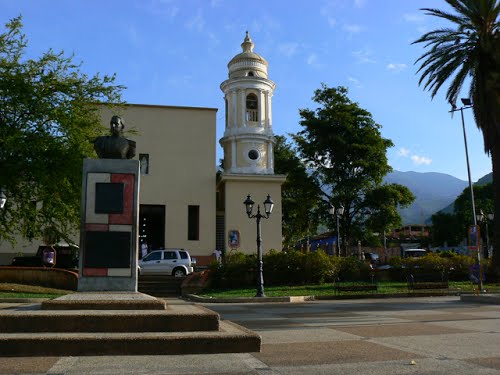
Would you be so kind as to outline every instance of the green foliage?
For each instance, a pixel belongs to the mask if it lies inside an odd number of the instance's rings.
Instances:
[[[459,221],[463,237],[466,237],[468,227],[473,223],[471,198],[470,189],[466,188],[457,198],[454,204],[455,212]],[[494,195],[493,184],[491,183],[484,185],[473,185],[474,200],[477,214],[481,211],[487,214],[494,212]],[[491,225],[489,229],[491,230],[490,234],[493,235],[493,225]]]
[[[392,141],[381,136],[380,130],[381,126],[374,121],[370,113],[348,98],[348,90],[344,87],[331,88],[322,83],[322,88],[315,91],[313,100],[320,106],[314,110],[308,109],[300,109],[302,131],[293,136],[301,159],[312,169],[312,175],[321,187],[323,195],[323,201],[319,211],[329,228],[335,225],[335,218],[326,214],[330,205],[337,207],[344,206],[344,213],[340,218],[342,252],[344,256],[351,237],[360,238],[368,225],[372,226],[376,223],[385,230],[400,223],[400,217],[396,210],[396,206],[406,206],[415,199],[408,189],[399,185],[382,185],[382,178],[392,170],[387,161],[386,150],[393,145]],[[365,221],[372,214],[380,220]]]
[[[279,252],[272,251],[264,256],[265,273],[265,279],[267,284],[272,285],[296,285],[310,283],[320,283],[326,280],[333,280],[337,270],[331,257],[322,251],[310,252],[305,253],[298,251]]]
[[[276,143],[274,148],[275,174],[287,174],[287,178],[282,187],[282,210],[283,214],[282,219],[283,244],[284,248],[289,248],[295,243],[301,239],[316,233],[316,229],[320,218],[316,212],[321,199],[321,191],[317,182],[307,171],[305,164],[297,155],[291,144],[287,143],[286,138],[282,136],[275,136]]]
[[[338,272],[337,266],[328,255],[321,251],[305,253],[298,251],[280,252],[273,250],[263,256],[265,285],[298,285],[308,283],[320,283],[324,281],[332,281]],[[250,286],[256,285],[257,279],[258,260],[255,254],[248,255],[238,252],[226,257],[222,265],[213,265],[211,268],[214,288],[228,288]]]
[[[338,279],[341,281],[369,281],[371,277],[372,271],[369,266],[369,263],[360,260],[355,257],[340,257],[342,258],[335,258],[338,263],[339,270]]]
[[[41,239],[46,228],[53,228],[55,237],[64,237],[78,229],[80,211],[82,160],[87,157],[94,157],[93,140],[104,131],[99,118],[97,103],[120,103],[121,86],[114,86],[114,76],[88,76],[80,72],[80,65],[73,62],[71,57],[49,50],[37,59],[27,58],[27,43],[22,31],[21,16],[6,23],[6,29],[0,36],[0,137],[0,185],[7,197],[7,204],[0,214],[0,240],[14,241],[14,236],[18,234],[29,239]]]
[[[433,246],[442,246],[446,242],[450,246],[455,246],[459,244],[465,236],[464,230],[463,229],[464,225],[455,214],[449,214],[438,212],[431,216],[432,225],[431,230],[431,237]]]
[[[447,276],[449,280],[469,280],[470,267],[476,263],[476,259],[470,256],[460,255],[450,251],[445,252],[437,253],[429,253],[422,257],[412,258],[393,257],[389,260],[389,264],[397,271],[393,272],[394,280],[397,280],[397,274],[404,276],[410,273],[441,274],[443,273]]]
[[[218,288],[224,288],[239,287],[247,285],[254,285],[256,282],[256,278],[257,258],[255,254],[249,255],[239,252],[233,252],[233,253],[226,255],[222,264],[214,263],[211,264],[211,274],[213,287]]]

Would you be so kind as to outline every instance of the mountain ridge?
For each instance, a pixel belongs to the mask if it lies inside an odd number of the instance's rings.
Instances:
[[[397,183],[408,187],[416,197],[415,201],[407,208],[400,209],[398,210],[402,218],[403,225],[414,224],[426,224],[434,213],[446,208],[455,201],[455,200],[468,185],[467,181],[461,180],[448,174],[436,172],[420,172],[410,171],[404,172],[395,170],[384,177],[384,183]]]

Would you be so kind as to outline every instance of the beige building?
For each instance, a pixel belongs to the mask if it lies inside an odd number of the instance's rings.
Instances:
[[[225,133],[219,141],[224,151],[224,172],[217,178],[216,163],[216,109],[130,104],[119,113],[113,113],[107,110],[102,111],[102,122],[107,127],[113,114],[118,114],[123,118],[126,130],[135,129],[138,133],[127,137],[137,142],[136,157],[141,163],[139,230],[140,240],[147,243],[150,249],[178,247],[185,248],[203,264],[207,263],[215,248],[227,251],[236,250],[252,253],[256,252],[256,220],[248,218],[243,202],[249,194],[255,202],[254,214],[259,204],[263,214],[263,202],[269,194],[275,204],[271,218],[262,222],[263,250],[282,249],[281,214],[281,185],[286,177],[274,174],[272,115],[272,98],[275,87],[274,82],[268,79],[268,62],[253,51],[254,44],[247,33],[242,46],[243,51],[228,63],[228,79],[221,84],[225,99]],[[25,243],[21,241],[14,250],[9,244],[0,244],[0,264],[9,264],[11,257],[20,252],[27,254],[35,252],[39,243]]]

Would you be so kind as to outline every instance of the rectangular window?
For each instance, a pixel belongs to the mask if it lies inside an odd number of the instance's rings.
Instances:
[[[190,206],[192,205],[188,206],[188,240],[193,241],[198,241],[199,239],[199,226],[200,228],[199,219],[199,206]]]

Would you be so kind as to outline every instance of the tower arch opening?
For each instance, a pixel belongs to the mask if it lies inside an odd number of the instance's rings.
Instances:
[[[253,93],[251,93],[246,96],[246,117],[247,121],[257,122],[258,120],[258,115],[259,105],[257,96]]]

